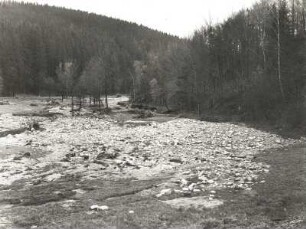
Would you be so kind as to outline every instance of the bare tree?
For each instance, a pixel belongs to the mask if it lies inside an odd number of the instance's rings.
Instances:
[[[280,27],[280,16],[281,0],[278,0],[277,18],[277,60],[278,78],[280,90],[281,94],[283,99],[285,99],[284,91],[283,86],[281,74],[281,44]]]

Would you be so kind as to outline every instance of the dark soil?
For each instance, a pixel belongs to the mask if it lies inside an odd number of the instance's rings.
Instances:
[[[24,127],[16,129],[12,130],[9,130],[0,132],[0,137],[4,137],[10,134],[13,135],[20,134],[26,131],[27,130],[29,129],[27,128]]]

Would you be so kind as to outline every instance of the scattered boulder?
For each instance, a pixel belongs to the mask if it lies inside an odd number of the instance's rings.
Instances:
[[[24,154],[20,155],[14,157],[13,160],[21,160],[23,158],[28,158],[32,155],[31,154],[30,152],[25,152]]]
[[[70,157],[66,157],[62,159],[61,158],[60,162],[70,162],[71,161]]]
[[[123,107],[127,107],[129,103],[128,101],[121,101],[116,104]]]
[[[67,157],[65,158],[75,157],[76,155],[76,153],[74,152],[70,152],[65,155]]]
[[[100,153],[96,156],[96,160],[111,159],[116,159],[118,157],[119,153],[117,152],[111,151],[113,152],[104,152]]]
[[[109,210],[109,207],[105,205],[100,206],[98,205],[93,205],[89,208],[92,210],[96,210],[95,211],[101,210],[106,211],[104,210]]]
[[[16,156],[12,159],[15,160],[21,160],[22,158],[22,156],[18,155],[20,156]]]
[[[105,168],[109,166],[108,164],[102,161],[98,160],[94,160],[93,163],[99,164],[104,166]]]
[[[89,160],[89,155],[87,154],[82,154],[81,157],[85,160]]]
[[[156,195],[157,198],[161,197],[165,195],[169,195],[173,192],[172,191],[171,189],[164,189],[162,190],[161,190],[159,194]]]
[[[135,117],[141,119],[149,118],[154,116],[154,113],[152,111],[148,110],[142,110],[140,111],[138,116]]]
[[[52,100],[47,101],[47,105],[52,106],[56,106],[60,105],[60,103],[54,99],[50,99]]]
[[[206,196],[200,196],[198,197],[184,198],[180,198],[164,201],[163,202],[175,208],[183,208],[187,209],[194,208],[198,209],[205,208],[214,208],[219,206],[223,204],[223,201],[205,197]]]
[[[11,104],[7,101],[0,101],[0,105],[9,105]]]
[[[183,164],[183,161],[179,158],[172,158],[168,160],[171,162],[176,163]]]
[[[29,158],[31,155],[31,153],[29,152],[25,152],[23,155],[23,157],[25,157]]]
[[[28,140],[25,145],[26,146],[28,146],[32,144],[32,140]]]
[[[56,180],[62,177],[62,175],[58,173],[53,173],[53,174],[46,176],[44,179],[49,182]]]
[[[38,130],[40,129],[40,125],[39,122],[35,121],[31,124],[32,129],[31,127],[31,129]]]

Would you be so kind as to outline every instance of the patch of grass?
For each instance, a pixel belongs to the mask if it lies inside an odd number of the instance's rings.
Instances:
[[[258,155],[256,159],[271,165],[271,171],[263,177],[267,182],[255,185],[252,191],[234,190],[230,189],[218,191],[216,198],[224,200],[225,204],[216,208],[199,210],[193,209],[173,209],[150,194],[143,196],[141,191],[153,188],[157,185],[164,182],[164,179],[140,180],[123,179],[119,180],[82,180],[80,176],[65,176],[56,181],[27,186],[23,184],[7,190],[7,194],[4,200],[14,205],[12,214],[16,227],[30,227],[34,225],[44,228],[68,228],[174,228],[205,229],[220,228],[226,229],[235,228],[261,229],[265,228],[284,229],[300,229],[306,227],[305,217],[306,213],[306,148],[300,147],[268,152]],[[90,206],[95,204],[110,206],[108,211],[91,211]],[[77,194],[76,189],[83,190],[84,194]],[[52,170],[53,167],[46,167],[45,170]],[[67,200],[74,200],[68,205]],[[130,213],[131,209],[135,213]]]
[[[219,192],[221,198],[226,200],[227,203],[220,207],[217,212],[211,212],[210,215],[221,219],[227,217],[233,217],[239,219],[233,223],[228,223],[226,228],[235,228],[242,225],[242,228],[305,228],[306,202],[306,175],[305,171],[306,159],[306,148],[300,147],[264,153],[258,156],[256,160],[262,161],[271,165],[271,171],[264,177],[266,182],[262,184],[258,184],[253,187],[252,193],[245,192],[237,190],[224,190]],[[295,221],[297,223],[290,223]]]

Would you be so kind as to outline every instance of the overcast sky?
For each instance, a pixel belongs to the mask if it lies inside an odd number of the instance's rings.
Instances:
[[[155,29],[182,37],[190,36],[194,30],[209,22],[221,22],[233,13],[239,11],[240,9],[252,6],[256,0],[25,0],[28,2],[35,2],[35,3],[61,6],[69,8],[82,10],[125,20],[138,23],[149,27]]]

